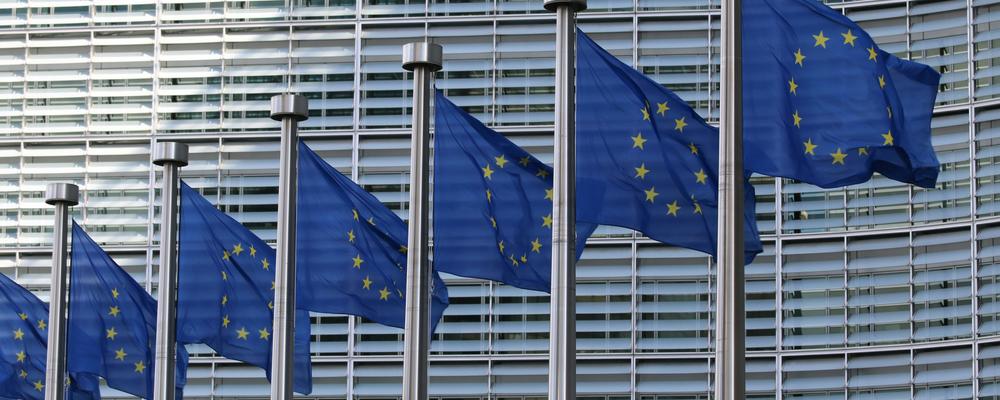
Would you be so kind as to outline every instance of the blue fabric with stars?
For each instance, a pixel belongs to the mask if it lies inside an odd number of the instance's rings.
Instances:
[[[0,398],[40,400],[44,399],[44,389],[47,341],[48,309],[47,305],[26,289],[0,273]],[[66,397],[70,400],[95,400],[100,399],[98,378],[88,373],[77,373],[70,371],[70,385]]]
[[[372,195],[331,166],[301,141],[299,145],[297,249],[298,277],[298,307],[318,312],[355,315],[389,326],[403,328],[405,320],[406,263],[407,227],[403,220]],[[448,305],[448,291],[440,276],[434,271],[432,280],[431,307],[432,333]]]
[[[129,274],[118,266],[113,260],[80,226],[73,222],[72,235],[69,311],[67,327],[67,370],[102,376],[109,387],[143,398],[152,399],[153,393],[157,302]],[[176,377],[177,399],[182,398],[182,389],[186,381],[188,355],[182,345],[177,347]]]
[[[718,129],[709,125],[680,98],[607,52],[579,29],[577,43],[577,164],[578,220],[630,228],[658,241],[715,255],[717,235],[718,162],[719,144]],[[744,186],[745,259],[748,264],[762,248],[756,226],[753,188],[746,179]]]
[[[255,234],[231,217],[220,211],[194,189],[182,181],[181,195],[179,241],[179,272],[177,318],[177,339],[179,343],[202,343],[207,345],[222,357],[241,361],[264,369],[270,379],[271,343],[276,252]],[[308,395],[312,389],[310,349],[310,321],[308,312],[300,309],[295,313],[293,391]]]
[[[491,280],[526,289],[549,293],[551,288],[552,188],[552,169],[500,134],[486,126],[448,100],[440,91],[436,91],[435,103],[434,170],[434,240],[435,266],[438,270],[461,276]],[[582,253],[587,238],[596,229],[596,224],[578,223],[576,239],[577,258]]]
[[[880,49],[868,34],[844,15],[814,0],[746,0],[743,4],[743,81],[745,168],[761,174],[791,178],[827,188],[866,182],[875,171],[895,180],[934,188],[940,166],[932,147],[930,122],[940,75],[930,67],[901,59]]]

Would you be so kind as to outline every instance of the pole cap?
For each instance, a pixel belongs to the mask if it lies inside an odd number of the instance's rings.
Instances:
[[[585,10],[587,7],[587,0],[544,0],[543,6],[546,10],[554,12],[558,10],[561,6],[569,6],[573,12],[579,12]]]
[[[270,117],[274,120],[280,121],[285,118],[293,118],[297,121],[302,121],[308,119],[308,100],[304,96],[288,93],[276,95],[271,98],[271,113]]]
[[[402,66],[405,70],[412,71],[421,66],[427,67],[432,71],[439,71],[442,67],[442,47],[438,44],[427,42],[415,42],[403,44],[402,57]]]
[[[159,166],[163,166],[166,164],[175,164],[181,167],[188,165],[188,145],[180,142],[157,142],[155,145],[153,155],[153,163]]]
[[[49,183],[46,188],[46,198],[45,202],[50,205],[66,204],[69,206],[73,206],[78,204],[79,196],[79,188],[77,185],[69,183]]]

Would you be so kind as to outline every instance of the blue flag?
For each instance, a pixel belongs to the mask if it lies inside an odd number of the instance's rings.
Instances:
[[[48,306],[27,290],[0,273],[0,398],[44,400],[44,392],[47,340]],[[70,372],[70,386],[66,397],[71,400],[100,400],[99,384],[96,377],[88,374]]]
[[[177,324],[177,340],[181,343],[205,343],[223,357],[245,362],[264,369],[270,378],[271,342],[276,252],[248,229],[232,218],[217,209],[194,189],[182,182],[181,193],[179,244],[179,270]],[[299,309],[295,315],[294,391],[304,394],[311,393],[310,324],[308,312]]]
[[[434,244],[435,266],[438,270],[461,276],[498,281],[521,288],[549,293],[551,284],[552,190],[552,169],[500,134],[490,129],[447,99],[441,92],[437,90],[435,102],[434,185]],[[587,238],[596,228],[596,224],[578,223],[576,239],[577,257],[582,253]]]
[[[71,270],[67,343],[67,370],[103,377],[109,387],[147,399],[153,399],[153,365],[155,361],[156,301],[74,222],[72,232]],[[180,345],[177,350],[176,376],[177,398],[182,398],[181,391],[186,381],[187,351]]]
[[[719,134],[675,94],[622,62],[601,48],[581,31],[577,33],[577,170],[578,218],[583,221],[634,229],[657,241],[716,255],[717,219]],[[753,187],[745,180],[745,259],[748,264],[762,248],[756,226]]]
[[[869,35],[841,13],[813,0],[746,0],[743,5],[743,86],[745,165],[748,170],[762,174],[792,178],[826,188],[848,185],[867,181],[875,171],[896,180],[925,187],[935,187],[939,164],[931,143],[930,123],[940,75],[929,67],[900,59],[879,49]]]
[[[360,316],[384,325],[403,328],[405,319],[406,262],[407,226],[401,219],[373,196],[327,163],[301,141],[299,145],[297,249],[298,307],[312,311]],[[433,331],[448,304],[448,293],[444,282],[434,272],[431,313]]]

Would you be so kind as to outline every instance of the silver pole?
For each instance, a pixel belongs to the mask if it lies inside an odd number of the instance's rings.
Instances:
[[[178,193],[180,184],[179,169],[188,164],[188,145],[176,142],[161,142],[156,144],[153,155],[153,164],[163,167],[161,197],[162,201],[161,214],[161,227],[157,317],[156,345],[154,374],[154,400],[175,400],[176,314],[178,271]]]
[[[293,396],[294,331],[295,327],[295,261],[298,141],[297,131],[299,122],[308,119],[308,101],[304,96],[289,94],[282,94],[271,97],[271,118],[281,122],[280,160],[279,169],[279,190],[275,292],[274,299],[271,376],[271,400],[290,400]]]
[[[53,243],[48,331],[45,384],[45,400],[63,400],[65,395],[66,357],[66,337],[68,267],[68,237],[69,207],[78,204],[79,194],[78,186],[67,183],[51,183],[46,188],[46,203],[55,206],[55,214],[53,232]]]
[[[402,55],[402,68],[413,72],[414,83],[412,121],[408,236],[405,327],[404,334],[404,359],[403,400],[427,400],[430,336],[430,301],[431,267],[429,261],[428,231],[429,227],[429,174],[430,100],[433,95],[431,85],[434,72],[442,68],[442,49],[440,45],[426,42],[404,44]]]
[[[745,395],[745,310],[743,253],[744,249],[743,194],[742,87],[741,26],[741,0],[722,0],[722,77],[721,94],[719,202],[717,268],[717,291],[715,400],[743,400]]]
[[[576,316],[575,217],[576,204],[575,197],[575,77],[576,13],[587,8],[586,0],[544,0],[544,6],[547,10],[556,12],[555,132],[553,188],[550,320],[550,339],[548,379],[548,394],[550,400],[576,400]]]

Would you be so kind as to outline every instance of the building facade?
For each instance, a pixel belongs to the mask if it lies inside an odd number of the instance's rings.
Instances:
[[[288,90],[310,98],[310,119],[302,123],[302,137],[326,159],[404,217],[407,206],[410,76],[400,68],[401,44],[426,37],[444,46],[444,66],[436,83],[450,98],[542,159],[551,162],[554,79],[554,18],[535,0],[1,0],[0,5],[0,271],[48,299],[52,210],[42,202],[45,183],[68,180],[81,185],[81,202],[73,216],[146,288],[156,293],[158,230],[157,168],[150,167],[150,148],[158,140],[181,140],[191,145],[191,164],[181,172],[185,180],[268,241],[276,239],[278,124],[268,119],[269,96]],[[758,221],[766,249],[747,270],[748,393],[752,399],[1000,399],[1000,84],[1000,0],[866,0],[831,3],[864,27],[885,50],[935,67],[943,74],[933,125],[933,142],[943,167],[937,188],[925,190],[881,178],[843,189],[825,190],[791,181],[755,176]],[[578,264],[579,395],[580,399],[711,399],[713,361],[714,267],[705,255],[655,243],[620,228],[600,228]],[[447,277],[452,303],[434,337],[430,391],[435,398],[542,399],[547,388],[548,295],[475,280]],[[708,119],[717,120],[719,80],[719,0],[592,0],[579,25],[604,47],[678,93]],[[314,398],[398,399],[401,388],[402,332],[349,316],[313,316]],[[211,356],[208,348],[195,346],[185,395],[192,398],[265,398],[269,388],[261,370]]]

